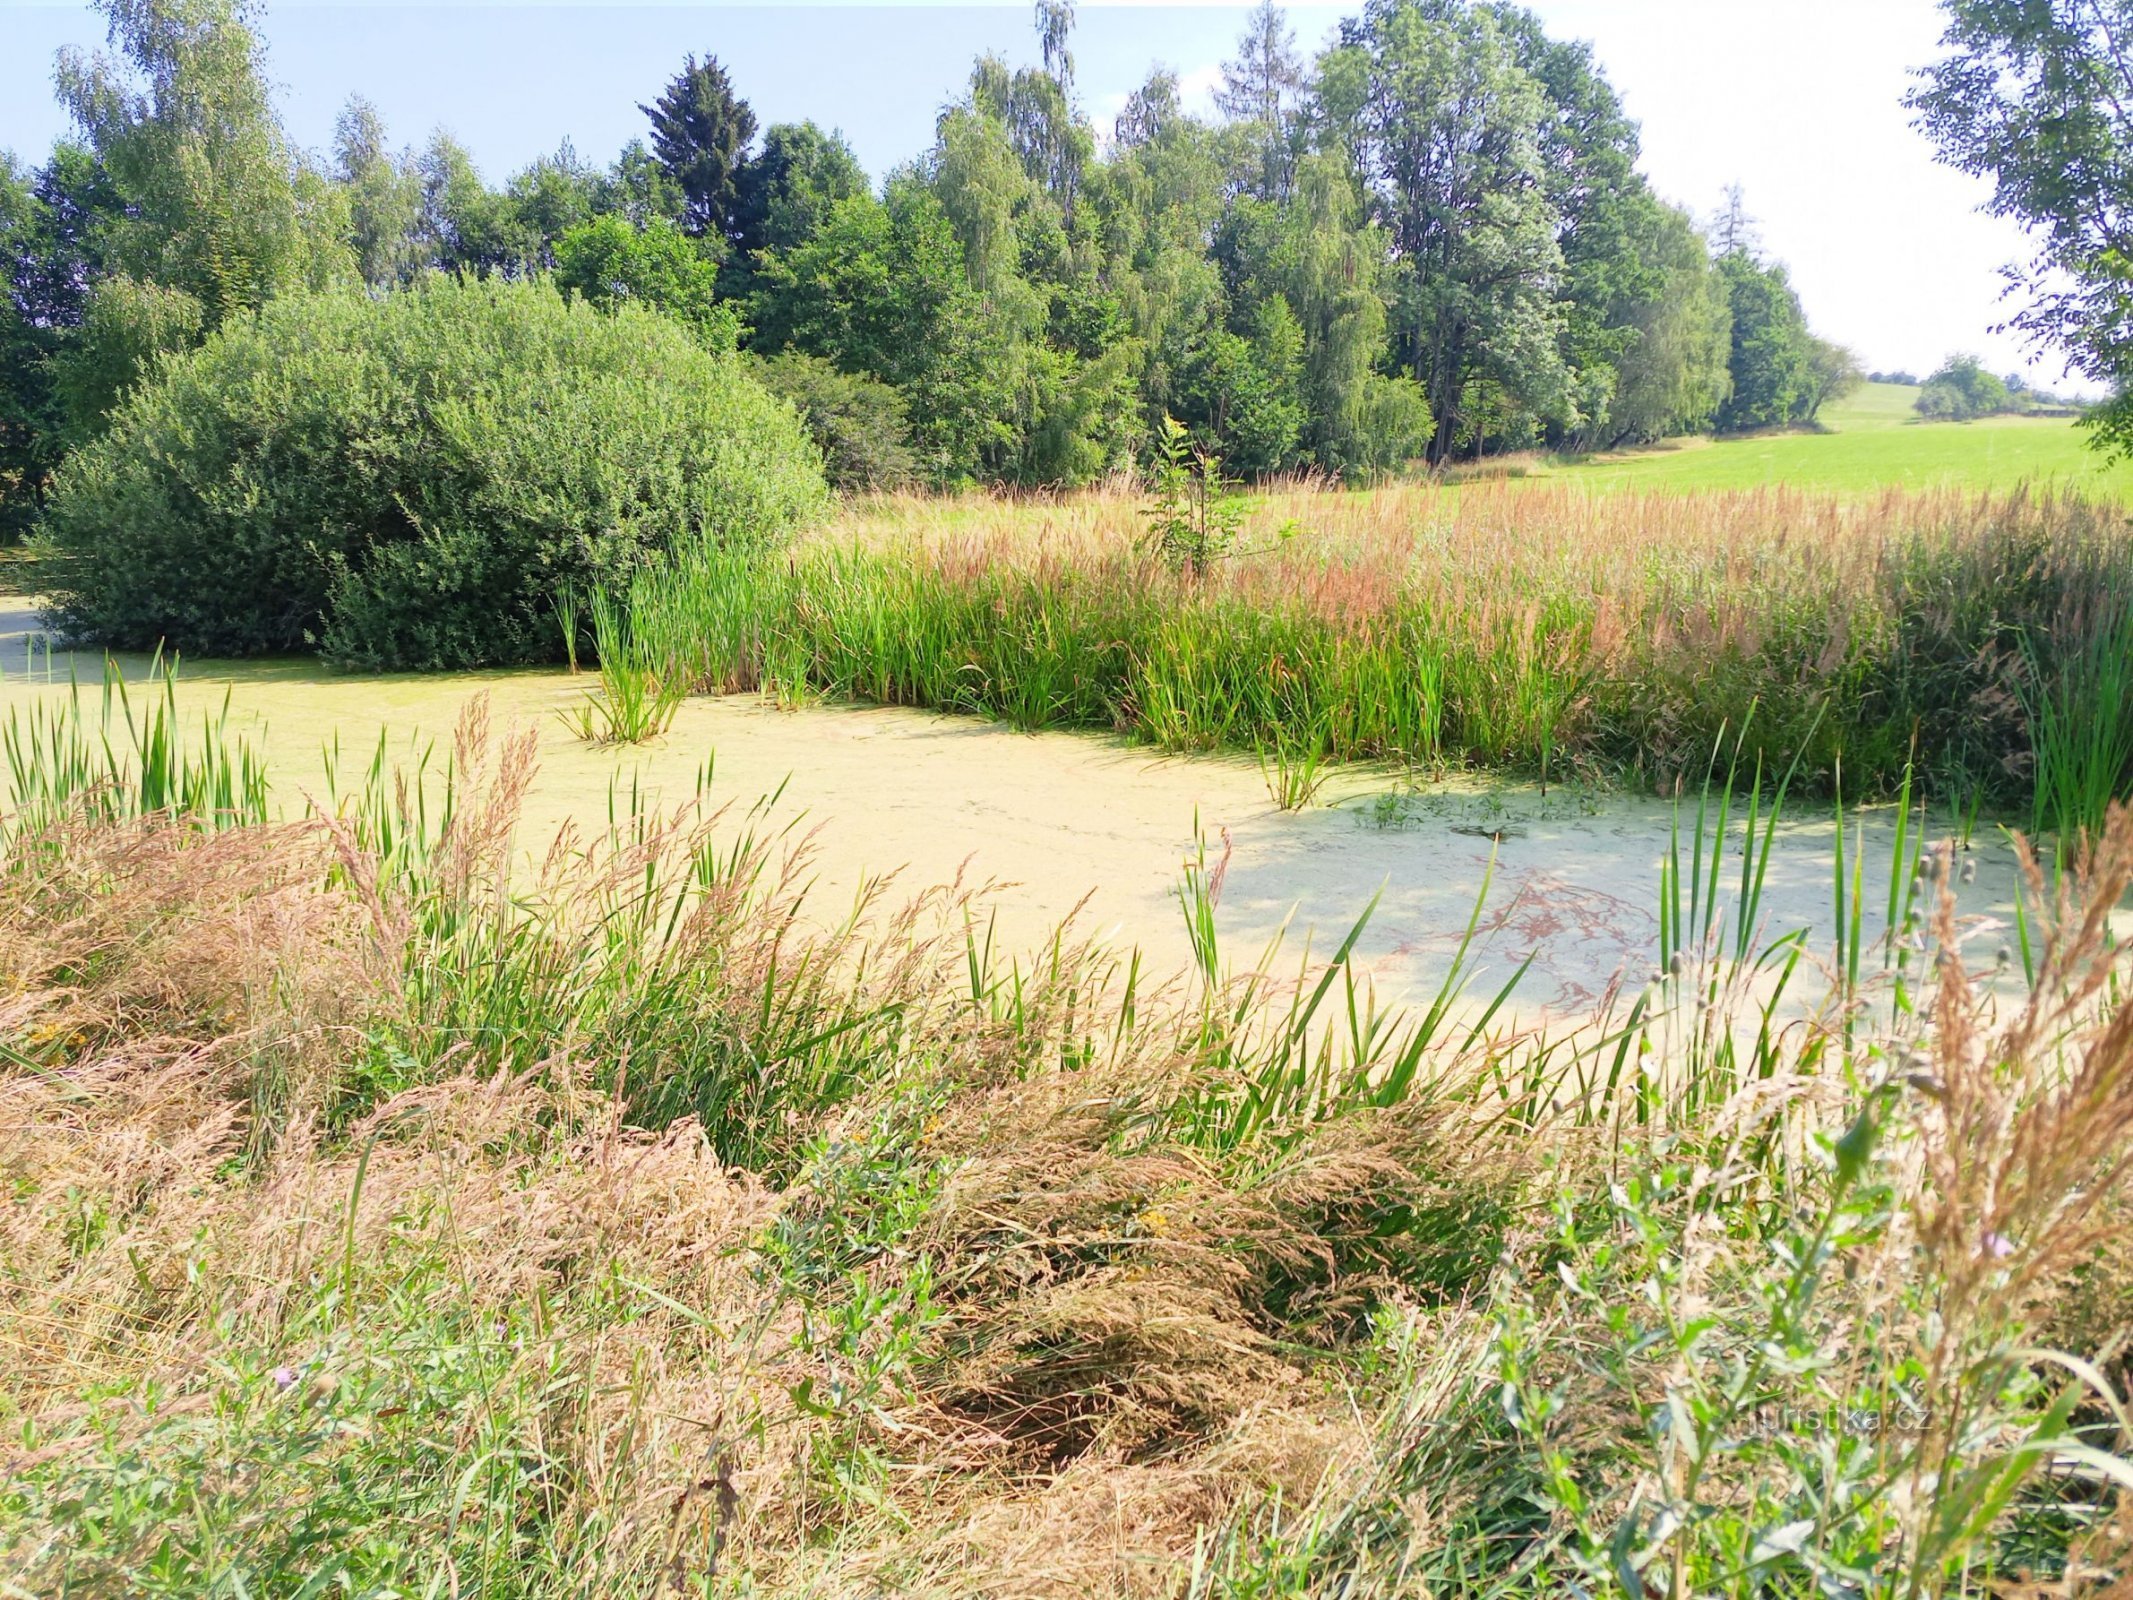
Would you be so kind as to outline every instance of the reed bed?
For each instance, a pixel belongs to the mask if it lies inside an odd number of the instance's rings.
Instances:
[[[986,715],[1020,726],[1112,729],[1175,750],[1258,750],[1285,787],[1308,796],[1316,762],[1364,758],[1548,776],[1572,770],[1669,789],[1692,777],[1720,731],[1749,725],[1769,762],[1800,756],[1802,791],[1891,796],[1913,766],[1948,803],[2028,812],[2072,840],[2133,777],[2112,696],[2125,625],[2106,597],[2133,592],[2133,544],[2121,509],[2046,496],[1823,498],[1785,492],[1647,498],[1515,485],[1491,488],[1277,489],[1258,498],[1233,553],[1198,575],[1168,570],[1141,540],[1141,501],[1124,486],[1055,501],[883,499],[860,503],[795,551],[695,558],[649,577],[633,598],[639,638],[668,674],[708,691],[761,690],[789,702],[821,694]],[[2057,732],[2106,710],[2118,720],[2100,745]]]
[[[1442,1000],[1418,1017],[1380,1015],[1345,955],[1289,984],[1231,964],[1220,943],[1221,858],[1197,860],[1180,888],[1197,966],[1168,985],[1072,933],[1011,962],[973,936],[954,886],[806,932],[803,863],[703,798],[544,849],[530,881],[514,868],[531,746],[473,710],[434,771],[362,774],[302,821],[273,823],[202,790],[149,789],[123,746],[24,797],[0,830],[0,1413],[0,1582],[9,1594],[642,1596],[2103,1595],[2133,1573],[2124,1334],[2133,1316],[2124,1177],[2133,1149],[2133,1014],[2109,921],[2133,880],[2133,816],[2120,809],[2062,874],[2031,871],[2021,992],[1994,988],[1996,931],[1964,912],[1955,847],[1917,840],[1873,876],[1912,885],[1887,945],[1827,965],[1828,1001],[1779,1028],[1759,974],[1815,961],[1760,930],[1756,888],[1771,821],[1718,764],[1660,884],[1669,930],[1649,985],[1572,1037],[1537,1038]],[[242,746],[213,725],[143,747],[168,769],[248,771]],[[17,721],[17,747],[34,759],[53,728]]]

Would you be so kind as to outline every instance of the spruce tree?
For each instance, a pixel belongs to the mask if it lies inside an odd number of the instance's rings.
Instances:
[[[734,215],[739,175],[758,125],[751,108],[735,94],[729,76],[714,56],[700,62],[691,54],[655,104],[640,107],[652,122],[654,154],[685,195],[684,228],[697,236],[725,234]]]

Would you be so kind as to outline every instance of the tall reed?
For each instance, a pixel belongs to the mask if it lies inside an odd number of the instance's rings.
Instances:
[[[66,696],[28,700],[10,707],[0,730],[8,767],[11,825],[19,827],[84,806],[110,820],[169,814],[212,829],[257,824],[267,820],[268,788],[263,757],[251,743],[229,730],[229,695],[217,709],[202,711],[198,735],[187,734],[176,700],[177,666],[158,657],[142,685],[130,685],[118,665],[107,660],[100,689],[89,702],[78,680],[70,681]]]
[[[1146,554],[1133,501],[1115,496],[1020,507],[877,501],[799,548],[766,557],[711,552],[646,579],[632,597],[648,653],[701,691],[761,690],[785,701],[828,695],[992,716],[1019,726],[1112,729],[1170,748],[1302,753],[1537,773],[1600,769],[1665,787],[1694,776],[1720,730],[1753,722],[1753,751],[1772,772],[1798,754],[1802,790],[1831,792],[1839,759],[1857,796],[1893,795],[1917,751],[1936,790],[2012,807],[2059,781],[2061,727],[2090,738],[2092,722],[2053,710],[2068,695],[2096,704],[2095,672],[2124,657],[2102,596],[2133,588],[2133,545],[2117,512],[2066,500],[1890,496],[1866,505],[1771,492],[1687,500],[1476,489],[1270,496],[1233,555],[1185,573]]]
[[[2085,609],[2096,615],[2071,622],[2057,651],[2035,636],[2023,639],[2028,684],[2025,699],[2032,735],[2035,782],[2033,826],[2039,834],[2053,836],[2061,863],[2072,860],[2083,838],[2100,832],[2112,801],[2133,795],[2133,601],[2123,589],[2094,596]]]

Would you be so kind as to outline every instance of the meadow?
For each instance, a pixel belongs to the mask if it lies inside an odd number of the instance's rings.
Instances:
[[[1892,490],[1994,492],[2022,482],[2034,489],[2122,502],[2133,498],[2133,464],[2104,460],[2071,418],[1993,416],[1968,423],[1923,423],[1914,414],[1917,389],[1902,385],[1868,384],[1822,409],[1817,427],[1735,437],[1686,439],[1569,462],[1522,464],[1534,477],[1611,491],[1652,492],[1740,491],[1776,483],[1807,491],[1855,495]]]
[[[2003,1594],[2015,1583],[2097,1593],[2124,1568],[2124,1318],[2133,1307],[2123,1166],[2133,1122],[2133,1023],[2110,919],[2133,880],[2133,815],[2063,874],[2033,863],[2014,931],[1969,912],[1961,852],[1914,830],[1885,855],[1838,862],[1829,942],[1764,928],[1758,896],[1777,808],[1729,782],[1737,749],[1699,787],[1652,887],[1664,930],[1649,979],[1583,1028],[1545,1036],[1456,1014],[1457,968],[1436,1005],[1379,1013],[1341,951],[1297,986],[1234,965],[1222,936],[1222,860],[1201,857],[1178,887],[1196,958],[1176,982],[1072,937],[1011,961],[974,940],[956,891],[876,898],[827,935],[804,931],[801,876],[716,797],[620,810],[605,832],[519,839],[534,745],[471,708],[446,764],[352,772],[297,820],[279,822],[258,752],[150,684],[116,717],[72,699],[9,718],[10,806],[0,844],[0,1139],[14,1200],[2,1211],[0,1569],[20,1594],[824,1595]],[[1775,1021],[1786,985],[1820,992],[1807,1017]],[[1867,939],[1857,909],[1887,895],[1890,933]]]

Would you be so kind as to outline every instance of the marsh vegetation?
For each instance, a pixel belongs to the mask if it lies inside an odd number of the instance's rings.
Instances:
[[[977,941],[952,892],[872,901],[825,935],[800,929],[801,869],[708,795],[557,840],[527,884],[512,866],[533,746],[474,708],[428,775],[353,771],[301,821],[264,821],[248,754],[225,727],[78,710],[12,725],[17,786],[0,859],[7,1003],[6,1400],[13,1422],[0,1551],[29,1593],[246,1592],[807,1593],[853,1581],[943,1593],[1558,1593],[1567,1581],[1630,1592],[1979,1592],[2018,1575],[2108,1571],[2121,1546],[2123,1225],[2133,1054],[2110,918],[2133,877],[2133,822],[2122,812],[2064,874],[2032,867],[2018,937],[1966,913],[1959,854],[1914,834],[1892,857],[1837,868],[1839,910],[1887,887],[1895,916],[1881,941],[1842,920],[1828,946],[1762,927],[1756,900],[1771,820],[1727,752],[1699,783],[1657,887],[1669,932],[1650,979],[1617,1010],[1545,1038],[1442,1001],[1403,1016],[1376,1012],[1344,949],[1295,987],[1233,963],[1222,938],[1222,858],[1202,857],[1179,886],[1197,960],[1176,983],[1071,936],[1015,961]],[[1805,1019],[1771,1026],[1774,971],[1825,993]]]
[[[1304,799],[1324,761],[1375,759],[1438,775],[1448,770],[1597,775],[1668,793],[1695,773],[1724,729],[1744,730],[1771,771],[1797,758],[1808,790],[1888,798],[1914,768],[1946,805],[2024,811],[2053,833],[2095,827],[2129,775],[2119,683],[2133,547],[2115,507],[2044,495],[1883,497],[1862,503],[1776,491],[1682,499],[1514,487],[1268,493],[1215,554],[1186,563],[1150,549],[1137,490],[1010,506],[894,498],[865,502],[822,535],[764,560],[747,553],[697,555],[651,571],[633,594],[639,647],[699,691],[759,690],[789,703],[820,694],[975,713],[1023,727],[1114,729],[1172,751],[1234,749],[1262,756],[1277,790]]]
[[[2062,419],[1909,426],[1808,319],[1735,194],[1707,229],[1638,173],[1637,131],[1590,50],[1497,3],[1370,0],[1311,62],[1262,5],[1206,119],[1156,70],[1099,141],[1077,97],[1068,0],[1039,3],[1038,65],[980,58],[920,157],[876,187],[838,135],[757,119],[718,60],[689,56],[609,169],[562,150],[493,190],[448,136],[395,156],[374,107],[350,104],[327,172],[284,137],[251,10],[226,0],[110,0],[111,56],[62,55],[56,82],[80,133],[33,172],[0,157],[0,529],[30,537],[12,573],[81,654],[0,698],[0,1591],[10,1596],[569,1596],[1728,1597],[2123,1596],[2133,1581],[2133,966],[2133,547],[2122,490]],[[2027,16],[2010,59],[2003,8],[1951,0],[1950,56],[1911,100],[1942,150],[2051,241],[2026,321],[2125,392],[2123,278],[2092,114],[2000,138],[2025,73],[2108,100],[2115,23]],[[758,759],[841,742],[833,817],[801,820],[731,779],[743,716]],[[973,855],[1013,821],[1047,877],[1044,925],[1011,936]],[[1526,847],[1547,808],[1621,805],[1606,884]],[[1332,826],[1378,887],[1292,931],[1296,886]],[[1241,905],[1258,861],[1198,799],[1238,797],[1292,858]],[[268,658],[241,689],[170,671],[174,654]],[[1161,899],[1093,934],[1104,891],[1136,875]],[[402,738],[447,698],[460,712],[449,749]],[[1556,946],[1593,968],[1529,1005]],[[312,718],[269,748],[256,712]],[[2133,434],[2120,399],[2091,437]]]

